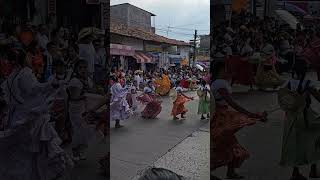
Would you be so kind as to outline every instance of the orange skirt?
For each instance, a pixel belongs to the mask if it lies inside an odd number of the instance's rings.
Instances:
[[[176,100],[173,104],[172,112],[171,115],[175,117],[180,114],[184,114],[189,111],[185,108],[184,104],[189,101],[190,101],[190,100],[181,95],[178,95]]]
[[[220,167],[225,166],[229,166],[235,168],[239,168],[244,161],[249,158],[249,152],[243,147],[239,143],[235,135],[235,133],[243,127],[255,124],[256,120],[252,119],[245,115],[241,113],[235,111],[229,110],[227,106],[223,107],[219,106],[221,107],[216,107],[216,111],[215,115],[211,119],[211,140],[210,147],[211,153],[210,162],[211,166],[211,170],[214,170]]]

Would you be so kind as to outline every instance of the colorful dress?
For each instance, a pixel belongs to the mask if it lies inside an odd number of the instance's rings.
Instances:
[[[283,137],[281,158],[280,163],[283,166],[295,166],[308,165],[317,163],[320,159],[320,149],[319,145],[320,131],[320,120],[317,113],[311,109],[310,105],[311,103],[311,95],[306,91],[308,87],[313,87],[313,83],[304,80],[301,84],[300,89],[298,89],[300,81],[296,80],[290,80],[286,85],[290,91],[297,92],[304,97],[306,104],[301,106],[299,109],[286,111],[286,119],[284,123],[284,130]]]
[[[84,151],[84,149],[88,148],[90,137],[94,136],[93,135],[93,132],[88,125],[88,124],[87,120],[86,120],[83,115],[87,110],[87,106],[86,99],[82,98],[85,94],[88,87],[79,79],[74,77],[70,81],[68,85],[69,96],[69,101],[68,105],[69,109],[69,116],[72,126],[72,144],[71,144],[73,148],[77,148],[80,151]]]
[[[111,86],[111,91],[112,97],[111,95],[110,114],[110,118],[115,121],[116,120],[125,120],[129,118],[130,110],[129,104],[128,103],[126,99],[127,93],[128,93],[127,89],[123,88],[122,87],[120,83],[116,83]]]
[[[2,180],[40,180],[57,179],[62,176],[66,176],[67,172],[72,166],[72,162],[64,151],[60,146],[61,140],[50,123],[50,116],[48,110],[47,97],[51,95],[55,91],[50,83],[39,83],[30,68],[26,67],[21,70],[15,70],[2,85],[5,99],[8,105],[8,120],[5,124],[5,131],[0,131],[0,175]]]
[[[258,66],[257,73],[255,81],[257,86],[260,88],[264,89],[265,88],[275,88],[281,86],[284,82],[278,74],[275,67],[275,55],[273,55],[266,60],[267,61],[261,62]]]
[[[144,90],[144,94],[140,96],[136,99],[142,103],[147,105],[146,106],[142,112],[142,114],[141,112],[143,118],[152,119],[156,118],[158,116],[162,109],[161,105],[161,101],[157,100],[154,91],[154,87],[153,89],[149,87],[145,87]]]
[[[209,109],[210,103],[210,99],[209,94],[210,88],[206,86],[201,86],[198,91],[197,93],[199,97],[198,115],[199,114],[203,115],[204,114],[209,114],[210,112],[210,107]]]
[[[214,116],[211,116],[211,145],[211,154],[215,154],[211,158],[211,169],[214,170],[220,167],[230,165],[235,168],[239,168],[244,161],[249,158],[249,152],[243,147],[239,143],[235,135],[237,131],[246,126],[252,125],[256,123],[256,120],[250,118],[246,115],[236,111],[229,109],[227,103],[219,93],[219,89],[225,89],[230,94],[232,94],[232,88],[226,80],[218,79],[213,82],[213,90],[212,90],[215,100],[215,112]]]
[[[167,95],[169,93],[171,86],[171,82],[168,76],[164,74],[163,73],[162,78],[155,80],[155,84],[157,85],[156,92],[158,94],[162,96]]]
[[[71,140],[71,124],[68,117],[68,101],[68,95],[65,86],[60,86],[56,94],[55,94],[51,97],[50,110],[51,118],[55,123],[55,128],[57,132],[62,140]],[[50,83],[54,81],[58,81],[59,80],[64,82],[65,77],[60,77],[55,74],[50,77],[49,76],[48,82]]]
[[[176,98],[174,102],[173,101],[173,106],[172,110],[171,115],[175,117],[180,114],[184,114],[188,112],[188,110],[184,107],[185,103],[190,101],[191,99],[186,98],[186,97],[179,93],[178,93]],[[180,87],[176,88],[177,93],[178,92],[183,90],[181,89],[183,88]]]

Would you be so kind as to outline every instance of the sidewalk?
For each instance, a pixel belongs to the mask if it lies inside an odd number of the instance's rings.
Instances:
[[[191,180],[209,180],[210,178],[209,162],[210,158],[210,146],[209,148],[210,137],[209,124],[206,124],[193,133],[181,142],[171,149],[164,155],[155,162],[153,166],[160,168],[168,169]],[[141,175],[139,174],[132,180],[137,180]]]

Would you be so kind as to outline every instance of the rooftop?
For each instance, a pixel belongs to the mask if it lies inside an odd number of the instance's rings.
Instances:
[[[138,7],[133,5],[129,3],[123,3],[119,4],[111,6],[111,7],[120,6],[132,6],[139,9],[144,11],[148,13],[152,16],[156,16],[156,15],[150,12]]]
[[[147,41],[151,41],[168,44],[172,45],[185,46],[190,46],[190,44],[186,42],[173,39],[170,39],[160,35],[137,28],[133,28],[125,26],[126,25],[121,24],[111,21],[110,24],[110,33],[116,34],[129,37],[135,38]]]

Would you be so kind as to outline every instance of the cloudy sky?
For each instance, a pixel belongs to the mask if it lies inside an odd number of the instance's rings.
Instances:
[[[210,0],[111,0],[111,5],[119,4],[124,3],[129,3],[153,13],[157,15],[155,18],[156,33],[167,37],[167,32],[169,38],[172,38],[180,40],[188,41],[193,38],[194,30],[197,29],[199,34],[208,34],[210,27]]]

